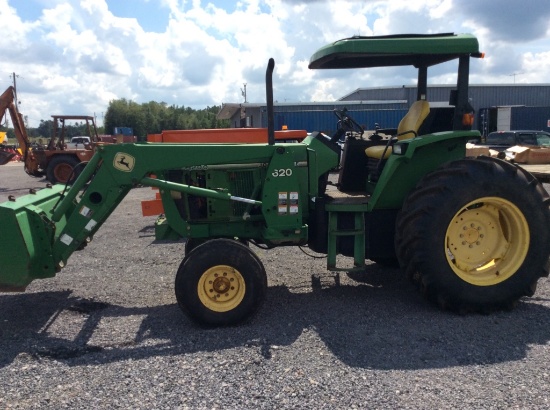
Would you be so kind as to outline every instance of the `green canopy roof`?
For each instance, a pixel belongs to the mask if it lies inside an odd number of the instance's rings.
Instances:
[[[411,65],[417,67],[434,65],[457,58],[463,55],[469,55],[473,57],[481,57],[477,38],[469,34],[462,34],[445,33],[432,35],[410,34],[383,36],[357,36],[337,41],[323,47],[313,54],[310,60],[309,69],[332,69]]]

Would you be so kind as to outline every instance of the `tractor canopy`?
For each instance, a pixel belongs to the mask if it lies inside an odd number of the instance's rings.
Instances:
[[[323,47],[313,54],[310,60],[309,69],[334,69],[402,66],[414,66],[417,70],[417,100],[427,100],[427,87],[428,67],[453,60],[458,60],[458,65],[456,89],[452,91],[449,97],[449,106],[455,107],[452,116],[452,130],[471,130],[474,117],[474,110],[468,99],[469,68],[470,58],[481,58],[485,55],[480,52],[477,38],[470,34],[462,34],[445,33],[441,34],[407,34],[369,37],[357,36],[337,41]]]
[[[480,52],[477,38],[469,34],[462,34],[445,33],[441,34],[406,34],[382,36],[356,36],[336,41],[321,48],[312,55],[309,64],[309,69],[334,69],[412,65],[416,67],[426,67],[438,64],[458,58],[462,56],[479,57],[484,56]]]

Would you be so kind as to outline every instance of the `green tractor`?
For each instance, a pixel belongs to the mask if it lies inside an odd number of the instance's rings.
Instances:
[[[22,291],[34,279],[54,276],[66,263],[72,253],[83,248],[131,188],[137,185],[159,187],[165,213],[158,218],[155,226],[157,239],[187,239],[186,254],[176,273],[175,290],[178,304],[193,321],[206,326],[234,325],[251,317],[264,300],[267,288],[265,268],[251,247],[309,246],[313,251],[326,254],[328,270],[365,271],[367,259],[383,263],[398,263],[427,298],[443,308],[459,312],[484,312],[512,307],[520,297],[533,295],[538,279],[547,275],[550,249],[548,194],[534,176],[512,164],[488,157],[466,158],[466,142],[479,137],[479,132],[472,130],[473,110],[468,101],[469,59],[482,57],[476,38],[470,35],[439,34],[347,38],[318,49],[309,62],[312,69],[331,69],[412,65],[418,69],[418,98],[396,129],[379,130],[370,137],[346,111],[335,111],[339,128],[333,136],[313,132],[302,143],[274,143],[272,77],[274,62],[270,60],[266,73],[268,113],[268,141],[263,144],[175,144],[143,143],[100,146],[71,188],[56,185],[0,205],[0,290]],[[429,66],[458,59],[457,87],[450,95],[450,110],[431,110],[426,79]],[[337,255],[349,256],[350,266],[337,266]],[[330,173],[339,172],[338,184],[328,183]]]

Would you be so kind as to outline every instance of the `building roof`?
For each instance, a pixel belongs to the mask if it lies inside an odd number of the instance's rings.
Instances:
[[[351,92],[339,98],[339,101],[342,101],[349,97],[357,94],[361,92],[366,92],[376,90],[383,90],[408,89],[416,89],[416,85],[405,85],[399,86],[394,86],[366,87],[358,88]],[[515,83],[513,84],[470,84],[468,88],[488,88],[493,87],[497,88],[512,87],[550,87],[550,83]],[[456,84],[428,84],[428,88],[442,88],[446,87],[451,88],[456,88]]]
[[[234,103],[222,103],[222,106],[220,110],[217,115],[217,119],[221,120],[225,119],[229,119],[233,117],[236,113],[241,108],[242,104]]]

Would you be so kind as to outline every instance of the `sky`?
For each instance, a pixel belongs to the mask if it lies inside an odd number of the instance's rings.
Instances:
[[[550,8],[545,0],[347,0],[243,0],[234,2],[213,0],[0,0],[0,92],[12,84],[15,75],[20,111],[28,120],[28,126],[34,127],[54,114],[95,115],[100,126],[110,101],[122,98],[139,103],[153,101],[199,109],[223,104],[244,102],[242,92],[246,83],[247,102],[265,103],[265,71],[270,57],[275,59],[274,84],[274,99],[279,102],[331,102],[359,88],[414,85],[417,73],[411,68],[388,69],[312,70],[307,68],[310,56],[322,46],[346,37],[408,33],[471,33],[478,37],[481,49],[487,56],[483,59],[474,59],[471,65],[471,84],[550,83]],[[447,84],[455,81],[456,64],[444,64],[429,72],[429,84]]]

